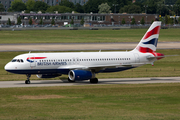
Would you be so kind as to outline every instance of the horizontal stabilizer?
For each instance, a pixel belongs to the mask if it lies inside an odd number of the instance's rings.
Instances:
[[[178,55],[165,55],[165,57],[177,56],[180,56]]]
[[[180,55],[165,55],[163,56],[148,56],[147,59],[151,59],[158,58],[156,59],[167,57],[178,56]]]
[[[147,59],[151,59],[158,58],[164,58],[166,56],[148,56]]]

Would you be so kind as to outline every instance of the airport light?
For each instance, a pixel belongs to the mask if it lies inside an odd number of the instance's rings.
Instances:
[[[115,12],[116,14],[116,6],[118,6],[118,4],[113,4],[111,5],[115,6],[114,14]]]
[[[147,13],[147,9],[146,9],[148,6],[149,5],[144,5],[145,8],[145,13]]]

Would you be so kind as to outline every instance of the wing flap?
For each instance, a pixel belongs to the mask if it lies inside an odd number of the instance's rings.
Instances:
[[[72,69],[70,70],[77,69],[82,69],[87,70],[96,69],[100,70],[99,69],[111,68],[126,67],[130,67],[142,65],[146,64],[144,63],[125,63],[123,64],[115,64],[101,65],[92,65],[88,66],[78,65],[68,65],[59,67],[58,69]]]

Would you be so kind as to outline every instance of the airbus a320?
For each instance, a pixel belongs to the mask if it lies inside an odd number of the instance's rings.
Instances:
[[[52,53],[32,53],[22,54],[17,56],[13,58],[11,62],[7,63],[4,67],[6,71],[17,74],[25,74],[27,77],[26,84],[30,84],[30,77],[32,74],[36,74],[38,78],[53,78],[64,74],[68,75],[68,81],[71,82],[87,80],[90,80],[90,83],[98,83],[98,78],[95,77],[97,73],[111,72],[115,72],[122,71],[138,67],[147,64],[152,64],[157,60],[164,58],[164,55],[160,53],[156,53],[156,50],[161,26],[161,22],[155,21],[150,27],[145,34],[136,47],[132,51],[126,52],[119,52],[121,51],[113,52],[74,52]]]

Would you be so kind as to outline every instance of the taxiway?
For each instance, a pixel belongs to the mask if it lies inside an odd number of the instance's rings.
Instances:
[[[134,49],[137,45],[139,43],[48,43],[44,43],[42,44],[0,44],[0,52],[13,51],[73,51],[94,50],[130,50]],[[159,42],[158,44],[158,48],[156,49],[179,49],[180,43],[180,42]]]
[[[72,83],[70,83],[66,80],[33,80],[32,79],[31,84],[25,84],[24,81],[0,81],[0,88],[5,88],[22,87],[39,87],[56,86],[72,86],[89,85],[97,85],[114,84],[145,84],[162,83],[180,83],[180,77],[156,77],[152,78],[122,78],[104,79],[99,79],[99,83],[97,84],[92,84],[88,82],[90,81],[80,81]]]

